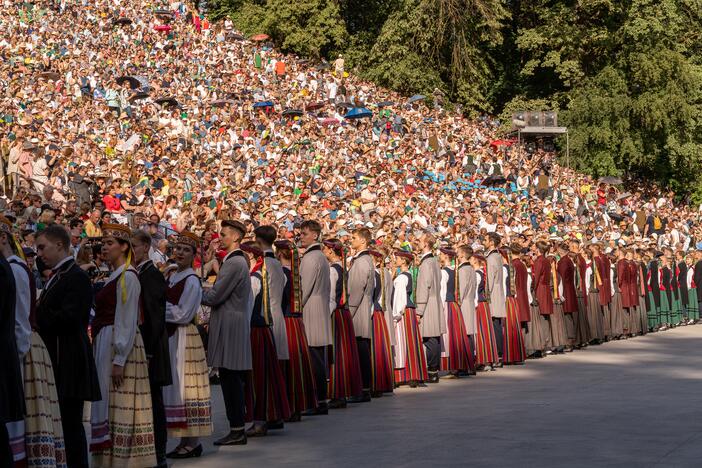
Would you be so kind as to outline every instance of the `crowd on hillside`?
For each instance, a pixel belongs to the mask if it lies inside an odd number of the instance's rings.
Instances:
[[[0,324],[6,355],[17,354],[17,369],[6,359],[0,392],[16,406],[1,405],[0,460],[6,453],[18,463],[87,467],[87,441],[96,466],[164,466],[166,433],[181,440],[167,456],[182,459],[203,453],[197,438],[211,435],[210,378],[220,381],[231,431],[216,443],[235,446],[306,416],[391,393],[399,383],[415,387],[437,382],[440,374],[456,378],[541,356],[693,322],[700,317],[695,285],[702,281],[702,235],[699,209],[675,202],[675,193],[643,191],[610,177],[598,180],[559,164],[556,152],[541,140],[524,146],[500,138],[500,121],[487,116],[469,120],[450,105],[439,90],[428,96],[402,96],[360,79],[348,70],[343,56],[317,63],[275,51],[265,35],[244,38],[228,20],[213,24],[186,2],[51,0],[28,2],[0,0],[0,257],[1,289],[16,292],[0,301]],[[82,434],[84,401],[91,401],[92,434]],[[78,358],[69,364],[58,356],[64,345]]]

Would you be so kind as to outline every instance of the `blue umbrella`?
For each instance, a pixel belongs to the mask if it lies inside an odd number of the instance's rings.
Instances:
[[[263,102],[258,102],[254,104],[253,105],[254,108],[258,108],[273,107],[273,102],[269,101],[261,101]]]
[[[373,114],[371,111],[364,107],[357,107],[359,108],[354,108],[349,111],[344,117],[346,119],[352,119],[371,118]]]
[[[409,98],[408,103],[413,103],[419,101],[424,100],[426,96],[417,94]]]

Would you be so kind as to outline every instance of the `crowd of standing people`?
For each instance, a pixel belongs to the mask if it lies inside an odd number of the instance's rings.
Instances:
[[[589,177],[558,164],[555,151],[543,142],[522,146],[497,138],[500,122],[487,116],[470,120],[444,102],[440,92],[408,99],[355,77],[342,58],[317,64],[275,51],[262,35],[248,40],[228,20],[215,25],[185,2],[55,0],[28,2],[0,1],[0,80],[4,90],[0,97],[0,344],[0,463],[7,466],[166,466],[166,460],[202,456],[201,438],[212,436],[212,385],[220,385],[230,431],[217,435],[216,445],[241,445],[303,419],[392,394],[400,384],[419,389],[445,378],[464,378],[536,358],[696,322],[701,308],[696,285],[702,283],[702,226],[698,209],[675,201],[675,194]],[[168,452],[168,438],[178,440]]]

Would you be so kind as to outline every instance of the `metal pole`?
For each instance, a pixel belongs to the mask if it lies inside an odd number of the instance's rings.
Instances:
[[[567,162],[567,167],[570,168],[569,151],[569,136],[567,128],[566,130],[566,144]]]

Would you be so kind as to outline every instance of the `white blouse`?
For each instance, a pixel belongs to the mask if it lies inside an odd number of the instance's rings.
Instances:
[[[135,274],[125,272],[124,278],[126,290],[126,300],[122,301],[122,281],[120,276],[126,265],[122,265],[111,274],[107,282],[116,281],[116,306],[113,330],[113,348],[114,354],[113,361],[113,365],[124,366],[134,344],[137,330],[140,306],[140,296],[141,288],[136,270],[131,265],[128,269]]]
[[[166,303],[166,322],[182,325],[190,323],[199,309],[202,297],[202,288],[199,279],[195,276],[190,276],[185,282],[184,288],[178,304]],[[190,275],[196,274],[192,268],[187,268],[188,269],[172,274],[169,280],[169,287],[172,287],[179,282]]]

